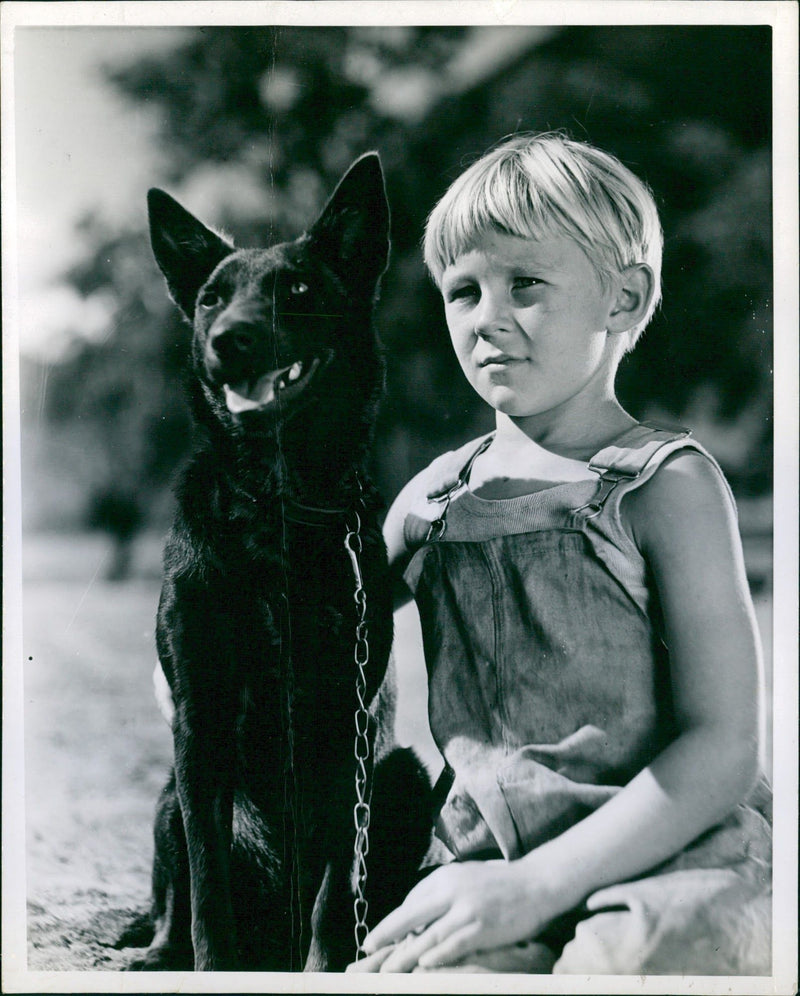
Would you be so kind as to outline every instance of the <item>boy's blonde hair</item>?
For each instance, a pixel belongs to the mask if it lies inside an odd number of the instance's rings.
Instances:
[[[456,179],[429,215],[424,236],[424,261],[438,286],[445,268],[461,255],[474,249],[488,230],[520,237],[567,236],[579,244],[593,265],[603,283],[633,264],[646,263],[654,274],[653,295],[644,318],[629,333],[628,349],[632,348],[657,307],[661,297],[661,266],[663,239],[657,208],[649,188],[616,158],[588,144],[571,140],[556,132],[536,135],[518,135],[490,150]]]

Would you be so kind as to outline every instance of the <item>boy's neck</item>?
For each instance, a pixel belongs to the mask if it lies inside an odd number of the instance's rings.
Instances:
[[[546,413],[537,416],[515,417],[496,412],[496,437],[498,445],[511,447],[528,445],[532,442],[550,452],[565,458],[584,461],[589,459],[623,433],[638,423],[614,399],[592,412],[592,419],[582,424]]]

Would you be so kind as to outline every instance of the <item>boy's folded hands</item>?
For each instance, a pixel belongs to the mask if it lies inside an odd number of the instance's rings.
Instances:
[[[448,864],[435,870],[412,890],[403,903],[371,931],[364,944],[367,957],[349,966],[348,971],[365,972],[412,972],[416,967],[429,968],[454,965],[473,953],[506,946],[535,936],[564,909],[551,889],[532,875],[530,865],[523,869],[519,863],[499,859]]]

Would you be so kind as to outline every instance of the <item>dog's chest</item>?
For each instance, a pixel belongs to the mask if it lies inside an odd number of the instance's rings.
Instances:
[[[250,643],[247,657],[238,671],[239,692],[236,725],[239,762],[245,781],[256,795],[271,791],[271,785],[299,766],[312,770],[340,766],[351,753],[356,696],[356,676],[349,622],[335,605],[294,607],[292,612],[285,603],[277,605],[265,602],[259,606],[262,622],[260,647],[257,640]]]
[[[221,576],[219,596],[232,628],[238,632],[241,645],[246,652],[244,677],[248,684],[250,698],[258,698],[262,689],[269,696],[272,682],[291,683],[303,691],[308,687],[322,691],[331,678],[336,676],[344,655],[352,656],[352,645],[357,621],[352,568],[342,539],[338,542],[313,534],[300,535],[287,530],[279,543],[248,559],[247,565],[239,565],[235,578]]]

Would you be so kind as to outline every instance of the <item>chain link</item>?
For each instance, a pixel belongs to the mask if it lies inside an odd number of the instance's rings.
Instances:
[[[363,944],[368,932],[367,920],[368,904],[365,894],[367,879],[366,858],[369,852],[370,800],[368,770],[368,763],[370,754],[366,670],[369,659],[368,629],[366,619],[367,603],[360,561],[363,548],[361,536],[361,516],[354,510],[352,525],[348,524],[344,545],[350,557],[355,584],[354,597],[358,615],[355,635],[354,658],[356,666],[356,687],[357,705],[355,715],[354,755],[356,762],[355,784],[356,800],[353,812],[355,832],[354,855],[355,868],[354,931],[357,961],[365,955]]]

